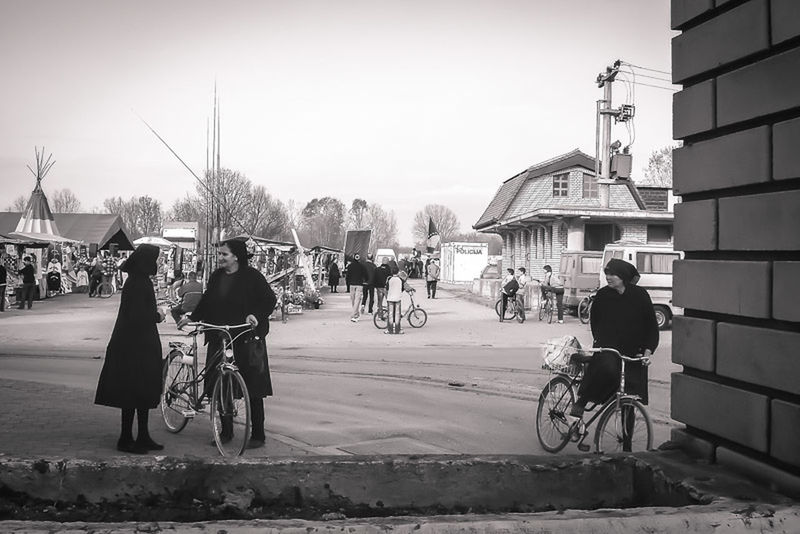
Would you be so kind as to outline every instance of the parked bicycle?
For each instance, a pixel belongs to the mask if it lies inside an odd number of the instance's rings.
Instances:
[[[574,349],[563,360],[544,365],[555,376],[546,384],[540,395],[536,418],[536,427],[538,439],[545,450],[552,453],[560,452],[570,441],[576,442],[578,449],[585,452],[591,449],[590,445],[583,443],[592,425],[597,422],[593,441],[597,453],[645,451],[652,448],[652,424],[649,414],[637,395],[625,393],[625,362],[644,362],[650,359],[645,357],[628,357],[611,348],[591,349]],[[578,388],[583,378],[584,366],[594,353],[611,352],[622,360],[619,389],[601,405],[596,404],[587,406],[586,412],[596,412],[586,421],[582,418],[572,418],[568,415],[577,395]]]
[[[509,320],[516,319],[519,323],[523,323],[526,318],[523,300],[519,295],[515,295],[512,299],[508,297],[505,312],[502,319]],[[502,297],[495,303],[495,310],[498,317],[500,317],[502,308]]]
[[[103,275],[102,280],[96,289],[96,293],[98,297],[103,298],[108,298],[113,295],[115,291],[114,286],[111,282],[111,275]]]
[[[410,303],[405,312],[401,313],[398,323],[405,318],[413,328],[421,328],[427,323],[427,312],[414,302],[413,291],[407,291],[410,299]],[[386,330],[388,327],[388,308],[383,306],[373,314],[373,322],[376,328]]]
[[[548,323],[552,323],[553,317],[553,310],[555,306],[554,299],[554,294],[551,290],[546,290],[544,299],[540,302],[538,318],[541,322],[546,319]]]
[[[588,324],[590,321],[591,311],[592,305],[597,294],[598,289],[594,289],[590,294],[584,297],[579,303],[577,309],[577,314],[579,319],[582,324]]]
[[[234,362],[233,344],[236,339],[252,330],[249,324],[233,325],[217,325],[200,322],[191,322],[186,325],[194,329],[186,334],[192,338],[191,344],[180,342],[169,342],[169,352],[164,364],[161,403],[161,411],[167,429],[174,433],[179,433],[196,414],[204,409],[202,402],[203,382],[210,366],[216,366],[217,375],[210,398],[210,417],[215,444],[222,456],[239,456],[245,450],[251,430],[251,418],[249,396],[245,382]],[[197,335],[205,331],[221,332],[224,339],[221,349],[215,354],[207,356],[205,368],[199,369],[198,363]],[[234,336],[231,331],[243,329],[241,333]],[[233,426],[232,436],[228,435],[231,422]]]

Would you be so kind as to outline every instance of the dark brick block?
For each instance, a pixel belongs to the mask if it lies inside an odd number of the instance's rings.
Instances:
[[[715,456],[715,445],[711,442],[693,435],[684,428],[672,428],[670,431],[670,441],[676,444],[685,452],[693,457],[702,459],[713,463]]]
[[[673,95],[673,138],[680,139],[695,134],[711,130],[715,127],[715,80],[710,80],[688,87]]]
[[[718,77],[716,89],[716,121],[719,126],[727,125],[773,113],[789,110],[800,106],[800,91],[796,90],[800,82],[800,47],[769,58]]]
[[[771,444],[770,455],[777,459],[796,466],[800,466],[800,405],[773,399],[771,415]]]
[[[718,323],[717,331],[716,374],[794,394],[800,394],[800,334],[766,328],[753,327],[726,323]]]
[[[768,126],[763,126],[678,148],[673,151],[673,185],[676,194],[683,195],[691,193],[758,183],[769,182],[771,175],[771,161],[770,130]]]
[[[800,177],[800,151],[796,149],[800,143],[800,119],[795,119],[779,123],[773,125],[773,180],[779,180]]]
[[[769,30],[769,7],[766,0],[753,0],[686,31],[672,40],[672,83],[680,83],[691,77],[727,64],[752,54],[768,49],[770,45]]]
[[[762,452],[767,452],[768,436],[769,400],[766,396],[738,389],[679,373],[673,373],[671,385],[671,412],[672,418],[689,426],[694,427]]]
[[[800,478],[785,471],[724,447],[716,447],[716,462],[767,486],[791,495],[800,495]]]
[[[772,250],[777,251],[800,250],[800,232],[797,227],[800,220],[800,190],[719,199],[719,250]]]
[[[797,305],[800,300],[800,262],[794,261],[777,261],[773,263],[773,285],[772,289],[773,301],[773,317],[778,320],[800,322],[800,306]]]
[[[769,262],[743,261],[679,260],[674,263],[673,286],[673,297],[675,305],[686,308],[750,317],[771,318],[771,266]]]
[[[674,317],[672,329],[672,362],[678,364],[705,371],[715,372],[716,321],[678,315]]]
[[[677,203],[674,208],[675,215],[674,226],[674,246],[676,250],[690,251],[705,250],[715,250],[717,246],[717,203],[715,199],[701,201]]]
[[[800,35],[800,10],[798,7],[797,0],[771,0],[772,43],[777,44],[794,37]]]
[[[672,0],[671,5],[671,28],[676,29],[714,7],[713,0]]]

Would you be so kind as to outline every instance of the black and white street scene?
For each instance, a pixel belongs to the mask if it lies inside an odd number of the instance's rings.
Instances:
[[[0,532],[800,532],[800,313],[795,303],[800,295],[800,91],[800,18],[794,0],[426,1],[194,1],[0,0],[0,95],[5,103],[0,144]]]

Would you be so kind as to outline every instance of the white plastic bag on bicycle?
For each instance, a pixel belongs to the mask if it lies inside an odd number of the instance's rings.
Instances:
[[[546,341],[542,348],[542,355],[544,362],[543,369],[560,369],[566,367],[570,364],[570,356],[582,347],[575,336],[566,335],[564,336],[550,339]]]

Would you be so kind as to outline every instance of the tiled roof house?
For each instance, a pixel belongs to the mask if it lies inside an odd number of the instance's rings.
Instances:
[[[499,234],[503,239],[503,267],[526,267],[531,273],[538,274],[546,263],[558,272],[562,250],[602,250],[607,243],[623,239],[639,241],[643,243],[672,243],[673,212],[667,210],[666,201],[653,197],[650,190],[644,198],[630,180],[621,180],[610,186],[609,207],[602,207],[598,195],[598,186],[594,171],[595,159],[577,149],[537,164],[504,181],[482,215],[472,227],[478,231]]]

